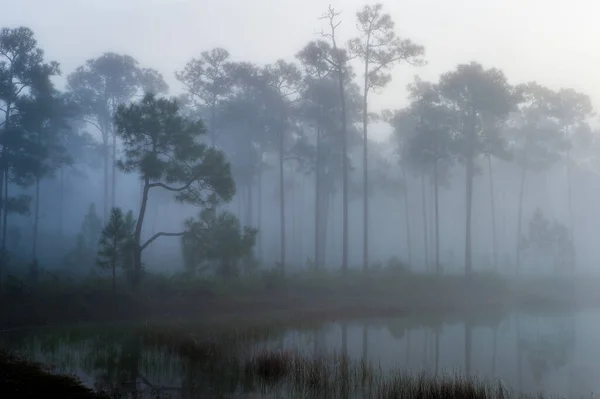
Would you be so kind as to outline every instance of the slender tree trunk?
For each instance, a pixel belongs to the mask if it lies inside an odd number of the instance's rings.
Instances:
[[[492,362],[492,370],[491,375],[492,373],[492,378],[496,378],[496,368],[497,348],[497,332],[498,328],[496,325],[493,330],[493,341]]]
[[[439,370],[440,352],[440,343],[441,327],[436,327],[434,332],[435,336],[435,344],[434,367],[435,371],[434,372],[434,376],[437,377],[438,375]]]
[[[107,225],[106,224],[108,220],[109,208],[109,156],[108,137],[107,134],[104,138],[104,169],[103,174],[104,172],[103,203],[103,225]]]
[[[441,267],[439,257],[439,250],[440,246],[439,243],[439,193],[438,170],[438,162],[437,159],[434,163],[434,189],[435,227],[435,266],[437,274],[441,274]]]
[[[64,250],[63,238],[64,234],[64,198],[65,184],[64,167],[60,167],[60,177],[59,175],[60,182],[59,205],[58,213],[59,223],[59,235],[61,250]]]
[[[150,183],[148,178],[145,178],[140,209],[136,225],[134,236],[135,245],[134,258],[133,284],[136,286],[139,284],[141,278],[142,266],[142,258],[141,235],[143,224],[147,206]]]
[[[315,201],[314,238],[314,265],[315,269],[320,269],[321,264],[320,259],[320,249],[321,233],[320,220],[321,216],[320,213],[322,204],[321,203],[321,129],[319,125],[317,128],[316,157],[315,174]]]
[[[465,272],[466,276],[471,276],[473,271],[472,268],[472,248],[471,235],[472,213],[472,197],[473,185],[474,163],[472,156],[468,156],[466,167],[466,218],[465,241]]]
[[[574,213],[572,203],[572,172],[570,151],[568,151],[566,156],[567,166],[567,184],[568,204],[570,223],[570,237],[574,248],[576,248],[575,243],[575,222]],[[572,268],[575,269],[576,267],[576,256],[573,256],[573,263]],[[576,251],[573,253],[576,255]]]
[[[0,214],[1,216],[3,210],[7,205],[7,197],[4,192],[4,182],[5,174],[3,169],[1,170],[0,171]],[[2,232],[2,238],[3,236],[3,226],[2,219],[0,216],[0,232]],[[0,257],[0,262],[1,262],[1,258]]]
[[[362,335],[362,357],[364,362],[367,363],[368,361],[369,346],[368,343],[368,325],[366,322],[363,324]]]
[[[112,177],[111,184],[111,199],[110,210],[116,206],[116,187],[117,165],[116,151],[117,143],[117,136],[113,131],[112,138],[113,138],[112,143],[112,174],[111,179]]]
[[[322,193],[323,209],[321,220],[321,234],[322,240],[320,248],[320,263],[322,267],[326,268],[328,235],[329,219],[330,219],[329,214],[330,204],[332,195],[330,190],[328,190],[324,193]]]
[[[489,174],[490,188],[491,211],[492,221],[492,240],[493,262],[493,267],[496,272],[498,269],[497,238],[496,218],[495,201],[494,186],[493,171],[492,166],[491,155],[487,154]]]
[[[408,266],[412,268],[412,256],[411,237],[410,208],[408,190],[408,183],[406,171],[405,167],[402,167],[402,171],[404,182],[404,195],[405,199],[404,203],[405,207],[405,218],[406,236],[406,240],[408,260]]]
[[[248,206],[247,222],[248,226],[253,226],[254,224],[253,203],[253,183],[252,180],[248,186],[247,192]]]
[[[284,176],[284,136],[283,127],[280,133],[279,142],[279,172],[280,204],[280,270],[282,274],[285,270],[286,252],[286,239],[285,216],[285,199]]]
[[[216,109],[216,104],[217,100],[215,94],[213,94],[213,97],[211,107],[210,131],[211,146],[216,148],[216,143],[217,139],[215,127]]]
[[[346,107],[345,100],[344,77],[340,68],[340,91],[342,127],[342,150],[343,156],[342,163],[343,173],[342,186],[343,208],[343,218],[342,257],[342,270],[345,274],[348,269],[348,252],[349,248],[348,244],[349,226],[348,214],[349,208],[349,194],[348,189],[349,179],[348,172],[349,174],[347,139],[347,130]]]
[[[259,166],[258,177],[258,199],[257,197],[258,207],[257,215],[258,221],[257,220],[259,232],[258,235],[258,256],[259,260],[263,260],[263,238],[264,233],[262,230],[263,226],[262,213],[262,204],[263,206],[262,197],[263,188],[262,181],[263,170],[262,165],[262,153],[261,155],[261,165]]]
[[[40,205],[39,207],[40,199],[40,178],[37,176],[35,184],[35,200],[34,217],[34,221],[32,243],[32,259],[34,262],[37,258],[37,245],[39,225],[39,213]]]
[[[368,99],[369,69],[369,51],[370,31],[367,35],[367,42],[365,55],[364,72],[363,114],[363,231],[363,270],[366,271],[369,266],[369,194],[368,171]]]
[[[300,194],[298,199],[299,216],[296,210],[296,215],[298,219],[298,244],[300,261],[306,260],[306,255],[304,251],[304,242],[305,234],[304,236],[305,226],[305,220],[303,216],[304,211],[305,207],[305,182],[306,180],[304,175],[301,175],[300,180]]]
[[[288,207],[290,216],[289,221],[291,218],[291,239],[290,241],[292,245],[292,257],[293,261],[297,262],[298,256],[297,232],[296,215],[296,210],[297,206],[296,199],[297,201],[296,192],[296,180],[292,177],[291,181],[291,185],[289,195]]]
[[[112,277],[112,292],[113,300],[115,299],[116,295],[116,259],[114,256],[111,261]],[[118,244],[116,239],[114,239],[113,242],[113,248],[117,248]]]
[[[3,210],[2,221],[2,244],[1,248],[4,255],[6,251],[7,235],[8,210],[9,211],[8,207],[9,195],[9,173],[8,168],[5,168],[4,173],[4,191],[5,205]]]
[[[526,176],[526,169],[527,168],[523,167],[521,173],[520,186],[519,193],[518,206],[517,227],[516,250],[516,256],[515,273],[517,276],[520,272],[521,264],[521,250],[522,226],[522,218],[523,208],[524,192]]]
[[[0,231],[2,234],[1,243],[2,241],[2,246],[0,252],[0,288],[2,285],[2,273],[6,259],[5,246],[5,238],[6,234],[4,228],[4,223],[3,218],[0,218]],[[2,215],[6,207],[7,209],[8,196],[4,189],[5,187],[5,171],[0,169],[0,215]]]
[[[425,180],[424,175],[421,175],[422,197],[422,219],[423,223],[424,245],[425,250],[424,252],[425,268],[428,273],[429,271],[429,259],[428,252],[429,254],[428,240],[427,217],[426,203],[426,199]]]

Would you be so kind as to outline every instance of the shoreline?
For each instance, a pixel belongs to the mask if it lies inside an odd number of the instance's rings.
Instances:
[[[486,277],[468,281],[453,277],[434,278],[421,276],[395,279],[397,284],[384,278],[323,281],[317,288],[313,282],[288,283],[274,289],[238,287],[233,286],[217,294],[198,289],[184,295],[153,294],[151,287],[140,293],[122,293],[114,298],[107,292],[91,293],[84,290],[71,292],[41,293],[11,301],[9,297],[0,298],[0,330],[76,324],[130,324],[134,325],[189,324],[217,327],[235,326],[288,325],[362,319],[427,316],[471,317],[478,314],[482,317],[492,319],[511,311],[569,311],[600,307],[600,298],[595,279],[576,281],[556,279],[548,280],[539,279],[514,283],[507,279],[491,278]]]
[[[109,397],[101,393],[98,393],[82,384],[79,380],[71,376],[52,373],[48,368],[40,364],[26,360],[16,354],[2,351],[0,351],[0,396],[12,399],[26,399],[38,397],[43,397],[54,394],[60,397],[79,399],[109,399]]]

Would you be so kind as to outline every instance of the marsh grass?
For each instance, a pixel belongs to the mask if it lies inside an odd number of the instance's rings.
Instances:
[[[243,395],[252,395],[260,397],[320,398],[402,399],[521,399],[529,397],[515,394],[498,382],[481,381],[459,375],[438,377],[431,375],[409,373],[403,370],[387,371],[364,360],[355,361],[341,354],[329,356],[305,356],[292,350],[247,350],[248,343],[257,338],[231,335],[229,341],[217,340],[208,340],[198,343],[188,337],[173,334],[148,332],[146,343],[172,348],[183,358],[189,359],[195,367],[202,370],[214,392],[225,394],[235,391]]]
[[[379,399],[503,399],[517,398],[522,399],[529,397],[514,394],[499,383],[494,384],[458,376],[447,376],[436,378],[423,373],[417,375],[399,371],[385,375],[381,369],[363,361],[351,361],[348,357],[337,355],[330,357],[305,357],[293,352],[264,351],[255,355],[244,364],[246,376],[250,375],[256,380],[255,384],[263,394],[276,393],[285,397],[304,398],[346,398]]]

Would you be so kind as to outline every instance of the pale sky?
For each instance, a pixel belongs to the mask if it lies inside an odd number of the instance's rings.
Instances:
[[[316,38],[324,21],[317,20],[330,3],[338,10],[343,11],[339,35],[345,40],[355,35],[355,12],[366,2],[358,0],[137,0],[0,0],[0,27],[28,26],[34,30],[40,45],[46,52],[48,59],[59,61],[65,75],[85,61],[106,51],[113,51],[133,55],[143,66],[158,69],[171,85],[171,93],[179,91],[173,73],[202,51],[218,46],[228,49],[235,60],[247,60],[262,64],[281,58],[292,60],[296,52],[308,41]],[[597,107],[600,102],[600,2],[591,0],[382,0],[385,10],[392,14],[399,35],[410,38],[426,47],[427,67],[418,68],[402,65],[395,68],[394,81],[380,94],[373,94],[371,103],[373,110],[401,107],[404,103],[404,88],[416,73],[426,79],[435,79],[458,64],[475,60],[486,66],[502,68],[512,83],[535,80],[552,88],[571,87],[589,94]]]

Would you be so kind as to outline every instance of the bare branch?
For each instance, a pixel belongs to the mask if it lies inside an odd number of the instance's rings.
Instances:
[[[197,179],[191,179],[187,184],[183,186],[178,188],[174,188],[166,185],[166,184],[159,182],[150,184],[148,188],[160,187],[169,191],[174,192],[180,192],[185,190],[189,188]]]
[[[159,232],[154,235],[149,239],[142,245],[140,247],[140,251],[142,251],[150,245],[153,241],[162,236],[172,237],[176,237],[185,235],[187,233],[185,232],[173,233],[163,232]]]
[[[103,131],[98,124],[90,120],[86,119],[84,119],[84,123],[85,122],[95,127],[101,132],[103,132]]]

